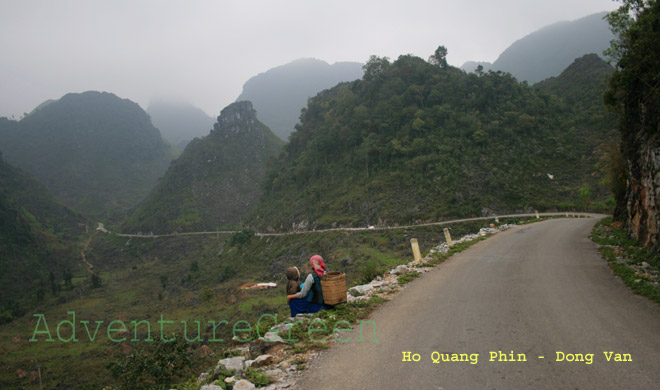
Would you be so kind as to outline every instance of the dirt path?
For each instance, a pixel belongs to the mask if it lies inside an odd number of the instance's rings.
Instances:
[[[83,249],[80,254],[81,254],[82,260],[88,267],[88,272],[93,273],[92,269],[93,265],[87,261],[85,254],[94,236],[97,232],[96,230],[95,232],[91,234],[87,241],[86,241]]]

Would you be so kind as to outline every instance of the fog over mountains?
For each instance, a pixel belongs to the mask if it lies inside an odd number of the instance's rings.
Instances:
[[[242,93],[238,96],[237,101],[251,101],[259,115],[260,120],[270,128],[281,139],[286,140],[293,131],[300,115],[301,109],[306,106],[308,99],[323,90],[332,87],[340,82],[356,80],[362,76],[363,72],[361,63],[351,62],[339,62],[331,65],[323,61],[312,58],[304,58],[273,68],[251,78],[244,84]]]
[[[146,110],[154,126],[159,129],[163,139],[170,143],[178,149],[182,150],[193,138],[207,135],[213,126],[215,120],[199,108],[187,102],[163,99],[154,99],[150,103]]]
[[[603,19],[606,13],[602,12],[584,17],[574,21],[562,21],[542,28],[518,40],[501,53],[494,63],[469,61],[460,67],[465,70],[471,72],[479,65],[483,66],[484,70],[499,70],[510,73],[520,81],[526,81],[532,84],[552,76],[556,76],[568,66],[577,58],[590,53],[595,53],[603,57],[603,51],[609,47],[611,41],[614,37],[609,28],[607,21]]]
[[[52,193],[68,206],[90,217],[105,218],[124,211],[133,206],[146,195],[156,182],[157,178],[164,173],[173,156],[169,146],[163,141],[159,132],[152,124],[148,116],[136,103],[107,92],[69,93],[60,99],[41,106],[19,121],[4,120],[0,122],[0,149],[8,162],[26,171],[43,182]]]

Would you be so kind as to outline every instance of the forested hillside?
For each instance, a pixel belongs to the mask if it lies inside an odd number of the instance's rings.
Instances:
[[[572,64],[556,77],[552,77],[538,83],[533,87],[549,94],[553,94],[564,98],[566,103],[573,105],[578,105],[582,108],[588,110],[594,110],[593,115],[615,115],[606,111],[603,100],[603,94],[608,90],[608,81],[615,69],[595,53],[591,53],[575,59]]]
[[[267,174],[264,197],[249,219],[252,225],[283,230],[341,225],[391,224],[443,218],[477,216],[515,211],[584,208],[596,205],[604,209],[605,192],[598,188],[603,175],[597,165],[602,156],[594,152],[610,137],[612,127],[603,114],[596,119],[561,96],[535,90],[500,72],[469,74],[448,66],[444,58],[436,58],[433,64],[412,56],[402,56],[392,64],[385,58],[374,57],[367,63],[364,79],[349,83],[343,83],[312,98],[301,116],[301,122],[275,167]],[[592,81],[586,78],[581,88],[589,88]]]
[[[211,133],[205,137],[194,139],[186,148],[180,157],[171,164],[170,168],[146,200],[141,204],[124,225],[124,230],[129,232],[160,233],[183,231],[215,230],[224,226],[238,225],[245,214],[256,205],[261,194],[260,184],[265,174],[268,160],[279,153],[283,142],[258,120],[250,102],[237,102],[223,109]]]
[[[68,275],[79,260],[74,248],[77,235],[85,231],[84,220],[57,201],[43,185],[26,173],[5,162],[0,155],[0,270],[0,323],[7,322],[16,317],[24,314],[26,308],[43,299],[45,295],[56,293],[63,278]]]
[[[172,157],[170,149],[163,141],[158,130],[153,126],[145,112],[135,103],[108,93],[90,91],[79,94],[69,94],[34,111],[18,122],[6,120],[0,121],[0,148],[7,161],[23,169],[42,181],[51,192],[68,206],[90,217],[102,219],[114,218],[139,202],[155,184],[157,178],[164,173]]]

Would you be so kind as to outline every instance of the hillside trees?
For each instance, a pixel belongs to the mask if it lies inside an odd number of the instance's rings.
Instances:
[[[76,248],[77,237],[84,231],[84,219],[57,201],[44,185],[28,174],[3,160],[0,152],[0,267],[3,271],[0,275],[0,310],[3,320],[7,322],[21,315],[17,307],[28,309],[44,300],[47,290],[56,295],[60,292],[61,283],[56,278],[56,274],[63,276],[65,287],[72,289],[72,272],[79,260]]]
[[[244,215],[257,203],[261,193],[260,184],[266,174],[268,161],[281,151],[282,141],[257,119],[257,113],[249,101],[231,103],[222,110],[212,131],[202,139],[197,138],[190,142],[182,154],[172,164],[148,197],[143,200],[125,222],[122,229],[129,232],[146,232],[163,233],[175,231],[205,231],[218,230],[220,226],[231,226],[239,224]]]
[[[440,45],[436,50],[433,55],[429,58],[429,62],[442,68],[445,69],[449,66],[448,65],[446,58],[448,51],[445,46]],[[480,64],[481,67],[480,72],[484,69],[483,68]]]
[[[610,129],[601,117],[599,126],[587,126],[583,112],[558,97],[517,82],[511,75],[499,72],[468,74],[455,68],[437,66],[412,55],[403,55],[395,61],[372,56],[365,66],[364,79],[341,84],[312,98],[301,116],[297,131],[292,134],[283,154],[266,177],[264,198],[253,214],[249,223],[265,227],[288,228],[303,221],[318,227],[339,224],[354,225],[413,222],[420,219],[484,215],[482,213],[575,206],[579,204],[578,189],[585,185],[597,189],[600,173],[594,173],[597,156],[593,151]],[[602,202],[603,189],[594,192]],[[547,172],[555,176],[555,180],[548,179]]]

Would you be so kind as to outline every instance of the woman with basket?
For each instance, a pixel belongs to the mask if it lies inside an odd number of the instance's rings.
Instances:
[[[297,313],[315,313],[321,310],[331,308],[332,306],[325,304],[323,296],[322,286],[320,277],[326,274],[326,268],[322,256],[315,255],[310,258],[310,264],[312,271],[307,277],[302,285],[302,289],[298,293],[287,295],[287,301],[291,309],[291,313],[294,318]]]

